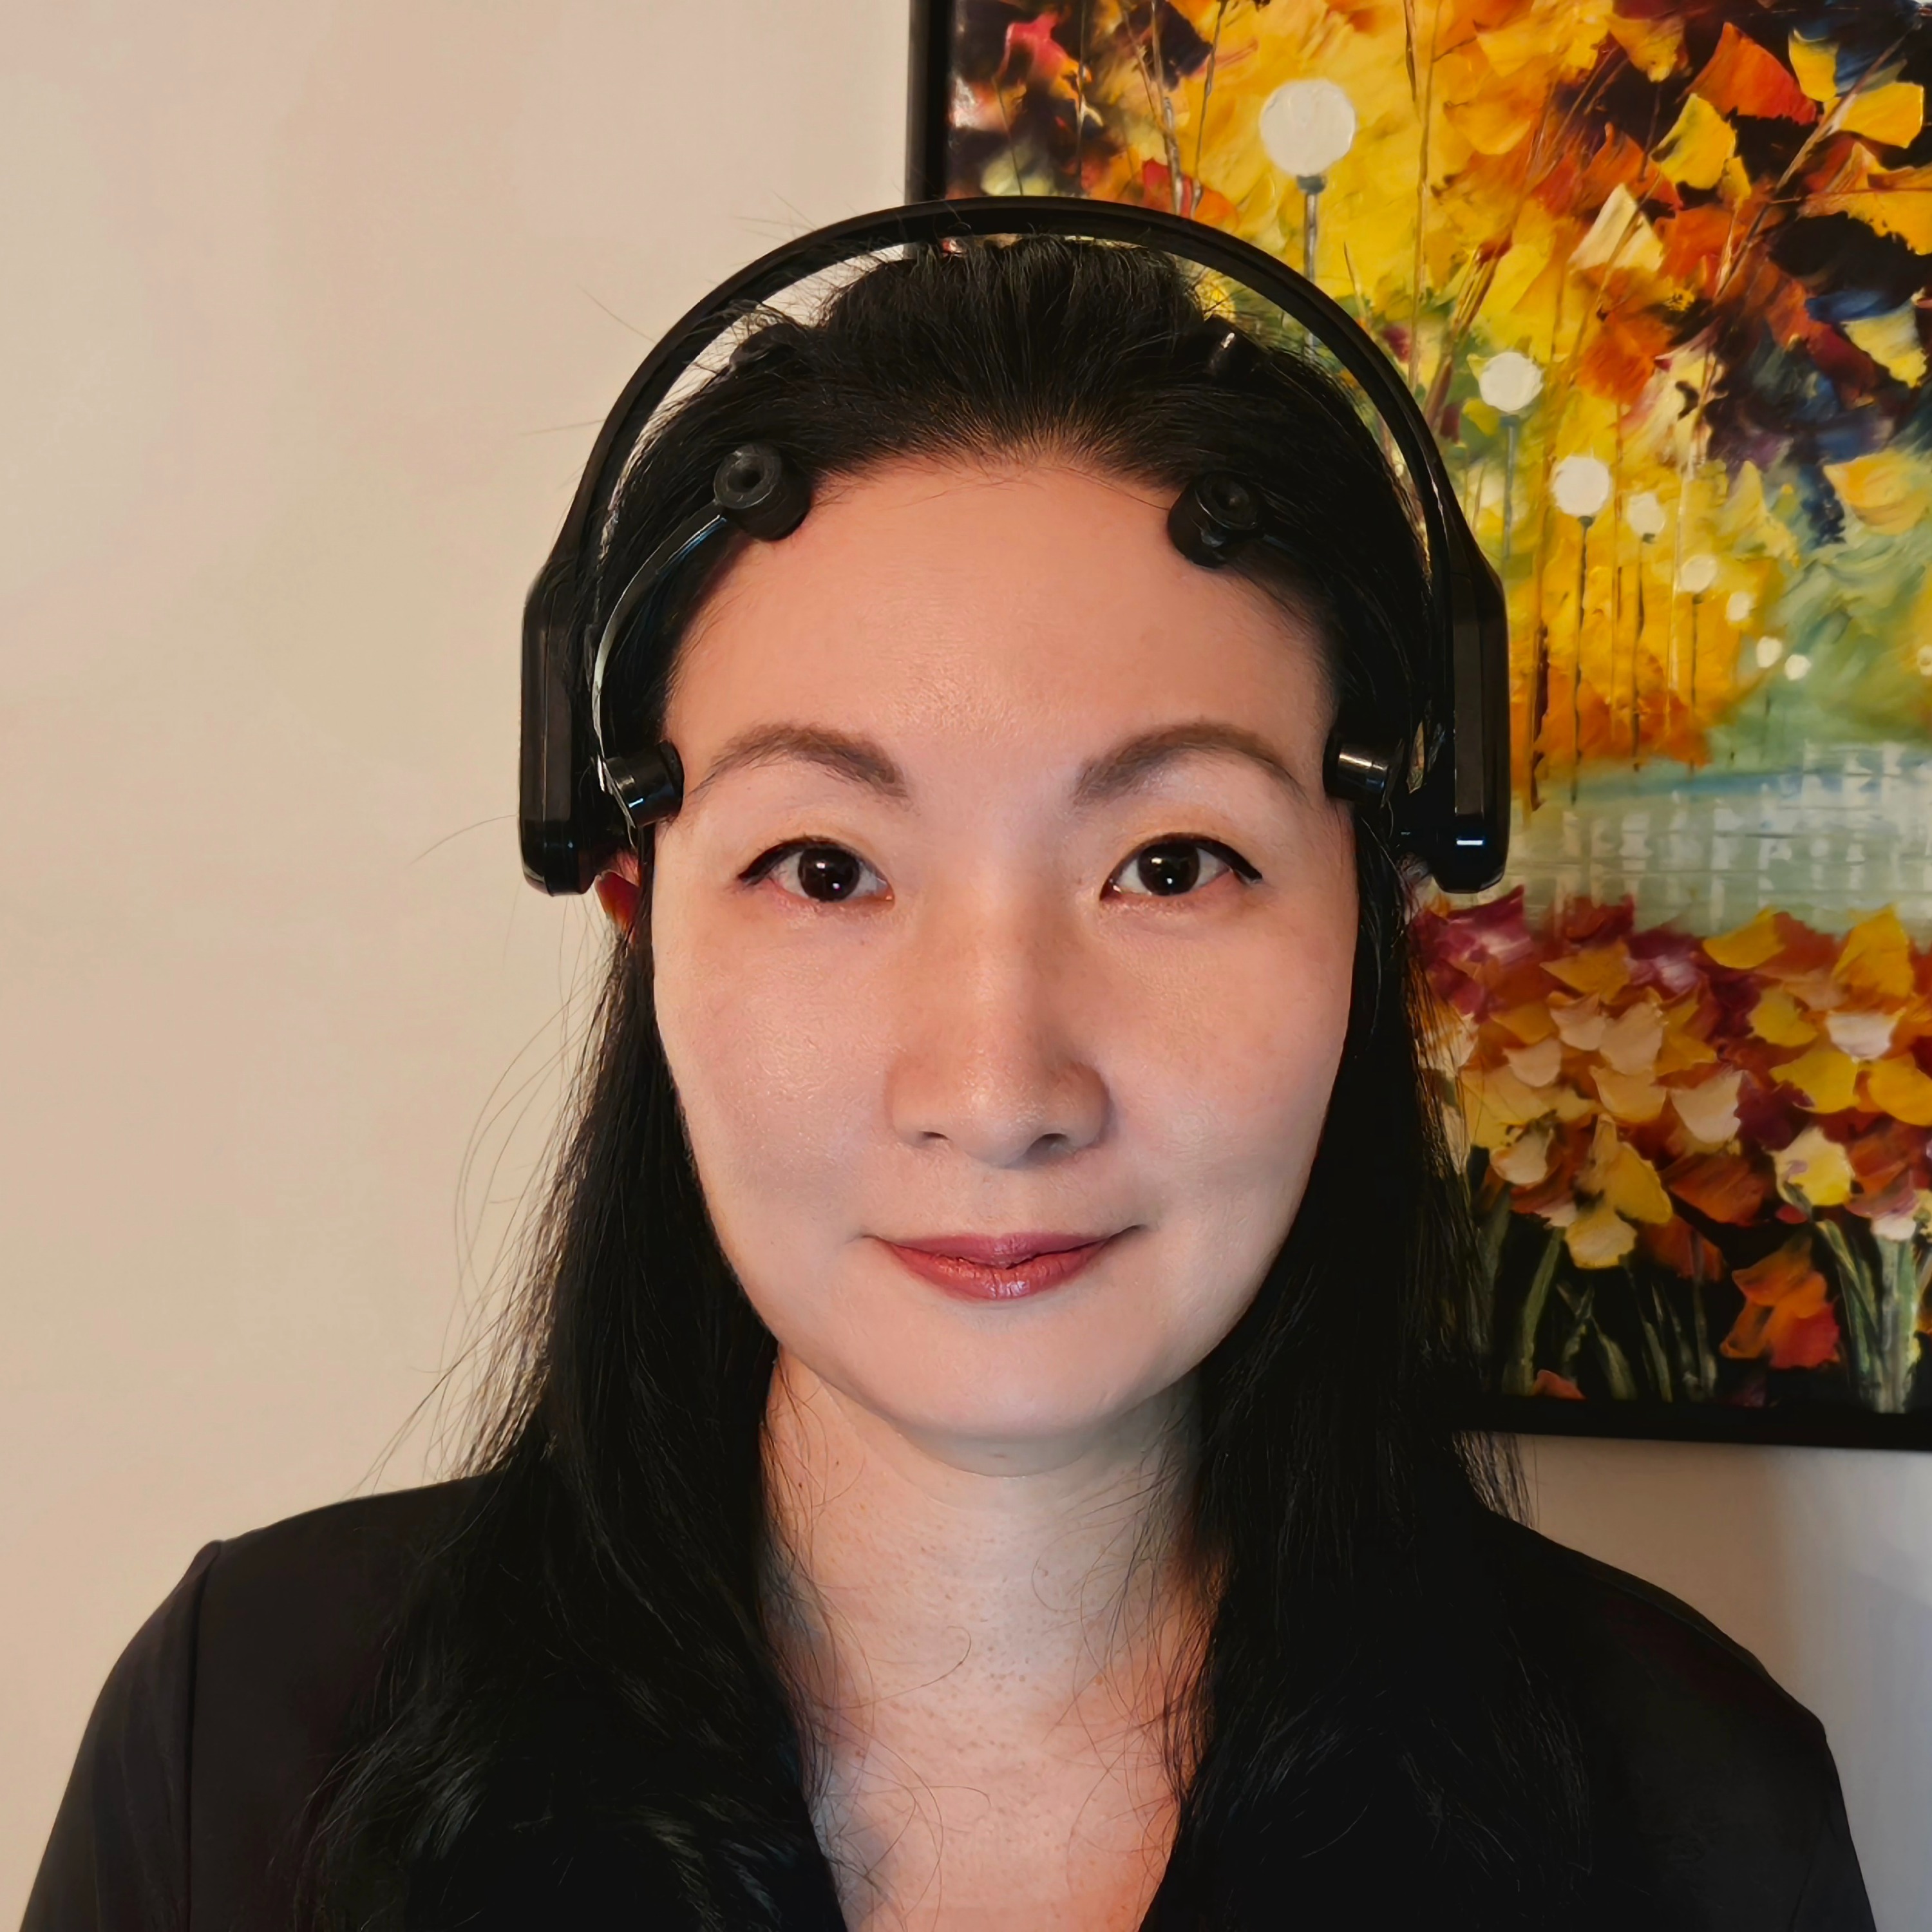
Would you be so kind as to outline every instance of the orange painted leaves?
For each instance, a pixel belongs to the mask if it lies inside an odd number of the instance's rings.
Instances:
[[[1732,1279],[1746,1300],[1731,1330],[1720,1345],[1723,1353],[1735,1359],[1756,1360],[1768,1357],[1772,1366],[1780,1369],[1814,1369],[1836,1358],[1840,1334],[1826,1279],[1814,1264],[1809,1233],[1796,1237],[1755,1264],[1735,1270]]]
[[[1807,126],[1817,120],[1818,106],[1806,94],[1793,73],[1763,46],[1739,33],[1735,25],[1726,22],[1717,49],[1693,83],[1693,89],[1722,113],[1763,118],[1782,118]]]
[[[1738,1154],[1689,1155],[1665,1171],[1664,1182],[1674,1196],[1714,1222],[1747,1227],[1758,1222],[1772,1189],[1771,1181],[1758,1163]]]

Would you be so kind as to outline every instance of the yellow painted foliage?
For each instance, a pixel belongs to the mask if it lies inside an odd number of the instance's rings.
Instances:
[[[1794,75],[1804,92],[1814,101],[1828,106],[1837,99],[1836,74],[1837,50],[1831,42],[1808,40],[1794,32],[1788,38],[1788,54]]]
[[[1894,82],[1863,90],[1845,106],[1838,123],[1845,133],[1862,135],[1887,146],[1904,148],[1916,140],[1924,124],[1924,88],[1916,82]]]
[[[1804,1094],[1806,1103],[1813,1111],[1827,1113],[1842,1111],[1854,1104],[1857,1064],[1849,1055],[1833,1047],[1821,1046],[1776,1068],[1778,1076]]]
[[[1610,946],[1592,948],[1544,962],[1544,970],[1577,992],[1609,998],[1620,992],[1630,980],[1630,961],[1628,948],[1620,940]]]
[[[1702,943],[1704,951],[1720,964],[1737,970],[1752,970],[1767,962],[1784,949],[1785,941],[1778,925],[1778,915],[1772,908],[1765,908],[1748,923],[1723,934],[1705,938]]]
[[[1761,995],[1750,1012],[1750,1024],[1753,1033],[1770,1044],[1780,1046],[1798,1046],[1806,1045],[1817,1039],[1817,1030],[1804,1018],[1803,1010],[1791,993],[1784,987],[1774,986]]]
[[[1873,1063],[1864,1070],[1864,1081],[1866,1102],[1871,1108],[1913,1126],[1932,1127],[1932,1077],[1928,1077],[1909,1056],[1891,1056]]]
[[[1912,529],[1924,515],[1928,498],[1928,482],[1923,468],[1900,450],[1889,448],[1843,462],[1822,466],[1842,501],[1870,529],[1887,535],[1900,535]]]
[[[1910,940],[1895,910],[1888,906],[1853,927],[1846,939],[1834,967],[1835,976],[1851,992],[1880,1006],[1911,998],[1916,987]]]
[[[1708,190],[1717,186],[1726,165],[1736,153],[1736,131],[1728,119],[1700,94],[1688,94],[1678,118],[1653,157],[1658,168],[1668,178],[1684,187]]]

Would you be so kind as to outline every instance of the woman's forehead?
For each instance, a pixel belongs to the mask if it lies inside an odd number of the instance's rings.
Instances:
[[[1190,563],[1166,538],[1165,496],[1148,486],[1058,463],[1000,464],[924,461],[890,464],[826,491],[800,528],[782,542],[746,545],[694,620],[670,687],[668,734],[688,752],[722,744],[760,722],[802,717],[879,731],[1021,736],[1049,725],[1112,737],[1208,717],[1268,727],[1322,724],[1324,676],[1312,632],[1251,581]]]

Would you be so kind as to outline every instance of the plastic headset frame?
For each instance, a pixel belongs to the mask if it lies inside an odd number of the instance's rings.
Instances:
[[[600,783],[582,628],[586,572],[595,569],[604,522],[634,453],[677,379],[753,307],[826,269],[892,248],[988,237],[1046,234],[1150,247],[1238,283],[1303,325],[1358,383],[1400,453],[1423,522],[1431,592],[1430,680],[1424,715],[1433,720],[1422,772],[1407,778],[1401,833],[1445,890],[1475,891],[1495,883],[1505,865],[1509,835],[1509,721],[1507,612],[1499,581],[1462,512],[1438,446],[1405,380],[1372,340],[1320,288],[1252,245],[1177,214],[1101,201],[1026,196],[930,201],[861,215],[814,231],[766,254],[714,289],[668,331],[634,374],[600,430],[558,539],[526,599],[524,616],[519,830],[524,870],[531,883],[552,893],[584,892],[626,842],[624,818]]]

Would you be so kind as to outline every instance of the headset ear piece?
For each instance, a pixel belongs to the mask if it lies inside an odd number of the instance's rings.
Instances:
[[[1358,806],[1377,808],[1388,806],[1400,755],[1395,751],[1378,751],[1346,741],[1339,728],[1330,733],[1324,752],[1323,774],[1325,791]]]
[[[717,510],[736,526],[760,541],[773,542],[789,535],[803,520],[812,505],[810,482],[803,472],[789,464],[776,446],[764,442],[740,446],[723,460],[713,475],[713,497]]]
[[[1227,563],[1242,546],[1261,534],[1263,526],[1263,507],[1256,492],[1240,478],[1226,472],[1210,472],[1192,481],[1170,508],[1167,520],[1168,534],[1177,550],[1191,562],[1204,567],[1218,568]]]
[[[684,776],[681,760],[674,746],[662,742],[656,748],[628,758],[609,758],[602,762],[604,787],[614,799],[633,833],[675,814],[682,802]]]

